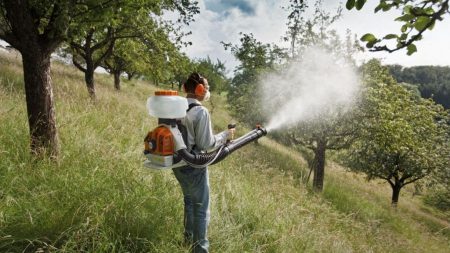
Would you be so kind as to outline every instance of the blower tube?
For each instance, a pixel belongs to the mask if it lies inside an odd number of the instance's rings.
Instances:
[[[267,130],[261,127],[257,127],[257,128],[237,139],[223,145],[221,147],[210,153],[193,154],[184,149],[177,151],[178,156],[182,158],[188,164],[193,167],[199,168],[214,164],[219,162],[234,151],[259,138],[267,134]]]

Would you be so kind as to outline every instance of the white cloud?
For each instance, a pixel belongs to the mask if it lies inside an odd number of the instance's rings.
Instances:
[[[239,43],[239,32],[248,33],[253,33],[256,39],[265,43],[282,43],[281,38],[286,30],[287,12],[280,7],[287,6],[288,0],[277,1],[273,0],[260,1],[256,0],[242,0],[246,6],[244,10],[238,1],[227,2],[223,0],[200,0],[199,5],[201,14],[196,16],[196,21],[186,28],[193,33],[187,39],[194,44],[184,50],[191,58],[203,58],[210,56],[212,60],[219,59],[226,62],[228,70],[232,71],[238,63],[229,51],[225,51],[220,41],[235,43]],[[446,46],[450,43],[450,17],[437,25],[434,30],[426,33],[423,40],[417,43],[418,52],[409,57],[404,50],[389,54],[384,52],[380,53],[365,52],[362,58],[367,59],[375,57],[382,58],[384,63],[398,63],[406,66],[419,65],[450,65],[450,47]],[[400,23],[393,21],[395,14],[391,12],[374,14],[373,11],[376,1],[368,1],[367,5],[360,11],[344,9],[342,19],[336,23],[335,28],[343,34],[347,28],[360,36],[365,33],[370,32],[380,36],[390,32],[398,32]],[[324,4],[332,13],[338,6],[338,1],[325,0]],[[250,6],[253,11],[248,11]]]
[[[228,70],[232,70],[237,65],[236,61],[229,51],[225,51],[220,41],[229,42],[234,44],[238,43],[240,37],[239,32],[248,33],[253,33],[256,39],[265,43],[275,42],[279,44],[281,36],[285,33],[286,14],[281,8],[280,1],[259,1],[253,0],[247,1],[254,11],[252,16],[236,7],[232,7],[221,12],[216,12],[206,9],[205,2],[201,0],[199,4],[201,14],[196,17],[196,21],[187,28],[193,33],[188,39],[193,45],[183,50],[192,58],[203,58],[209,55],[213,61],[217,58],[227,63]]]

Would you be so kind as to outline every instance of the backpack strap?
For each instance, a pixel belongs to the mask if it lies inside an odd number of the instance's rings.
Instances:
[[[197,106],[202,106],[200,104],[196,103],[191,103],[191,105],[190,103],[186,112],[188,112],[193,108]]]
[[[195,103],[191,103],[190,105],[189,103],[188,109],[185,111],[188,112],[193,108],[197,106],[201,106],[201,104]],[[184,140],[187,145],[187,129],[185,126],[181,126],[185,129],[184,132],[185,130],[185,135],[184,135],[186,138],[185,140]],[[191,150],[191,153],[196,147],[196,145],[194,145]]]

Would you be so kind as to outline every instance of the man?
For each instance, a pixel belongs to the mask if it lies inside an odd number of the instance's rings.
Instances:
[[[181,187],[184,197],[184,236],[186,242],[192,244],[192,252],[208,252],[209,243],[207,239],[207,229],[209,221],[209,183],[207,167],[203,168],[195,168],[188,166],[172,169]],[[194,72],[189,77],[185,83],[184,88],[186,93],[189,106],[186,117],[181,121],[187,127],[187,141],[186,146],[191,152],[198,153],[204,152],[226,143],[229,134],[229,130],[213,135],[209,111],[199,102],[208,100],[210,95],[208,81],[199,74]]]

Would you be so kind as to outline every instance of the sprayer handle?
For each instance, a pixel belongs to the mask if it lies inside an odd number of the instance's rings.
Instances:
[[[228,124],[228,128],[229,134],[228,142],[234,139],[234,136],[236,124],[234,123],[230,124]]]

